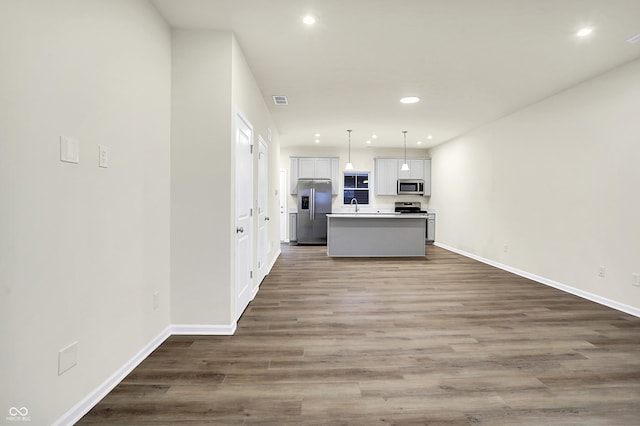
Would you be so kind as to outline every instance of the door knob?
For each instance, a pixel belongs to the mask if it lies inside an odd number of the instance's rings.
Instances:
[[[243,233],[244,231],[243,227],[240,226],[236,228],[236,233]]]
[[[269,221],[271,219],[269,217],[265,217],[265,221]]]

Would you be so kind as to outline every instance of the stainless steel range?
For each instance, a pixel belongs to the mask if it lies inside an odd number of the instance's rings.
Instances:
[[[425,239],[426,243],[432,244],[435,240],[435,212],[431,212],[424,210],[422,210],[420,202],[395,202],[395,207],[394,211],[397,213],[406,214],[425,214],[427,223],[426,224],[426,232]]]
[[[395,202],[395,213],[403,213],[405,214],[410,213],[427,213],[427,211],[421,210],[421,202]]]

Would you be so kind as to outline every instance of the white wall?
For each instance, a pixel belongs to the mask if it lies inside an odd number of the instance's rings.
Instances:
[[[232,220],[232,166],[231,47],[232,35],[227,32],[174,30],[172,37],[171,198],[171,318],[172,324],[230,325],[232,321],[231,302],[231,256],[230,243],[232,236],[229,224]]]
[[[3,420],[12,406],[28,408],[32,424],[50,424],[127,362],[169,324],[169,211],[170,33],[165,23],[147,2],[123,0],[73,0],[42,1],[27,0],[0,2],[0,337],[0,415]],[[60,134],[79,140],[80,164],[60,163],[59,142]],[[58,349],[78,341],[78,365],[58,377]],[[97,165],[99,143],[110,149],[110,167],[104,170]],[[153,310],[153,292],[159,292],[159,309]]]
[[[278,187],[278,134],[252,74],[231,32],[173,30],[173,46],[171,168],[172,176],[171,193],[172,315],[172,324],[234,327],[235,215],[235,191],[234,121],[236,110],[240,111],[254,127],[254,145],[261,134],[270,147],[270,194]],[[273,241],[278,242],[278,203],[270,203],[271,218],[269,232]],[[257,155],[254,155],[254,192],[257,202]],[[273,244],[268,259],[272,262],[279,253],[279,244]],[[272,129],[272,142],[268,143],[267,128]],[[254,232],[254,250],[257,250],[257,232]],[[253,267],[257,271],[257,259]]]
[[[429,206],[438,210],[436,240],[441,243],[640,310],[640,288],[631,286],[632,274],[640,272],[640,202],[638,194],[640,179],[640,129],[637,110],[640,103],[640,61],[635,61],[556,95],[432,150],[432,194]],[[599,266],[607,268],[605,277],[597,276]]]

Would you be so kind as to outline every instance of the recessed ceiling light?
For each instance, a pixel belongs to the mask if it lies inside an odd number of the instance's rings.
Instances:
[[[433,138],[432,135],[428,135],[427,138],[428,139],[432,139]]]
[[[302,20],[304,24],[309,25],[309,26],[314,24],[316,21],[315,17],[311,15],[305,15]]]
[[[377,136],[378,135],[374,134],[373,133],[372,138],[376,139],[374,138],[377,138]]]
[[[593,28],[589,27],[585,27],[581,29],[575,34],[579,37],[585,37],[589,35],[593,32]]]
[[[404,97],[400,99],[400,102],[406,104],[411,104],[419,102],[420,98],[412,96],[408,96],[410,97]]]
[[[366,141],[367,144],[371,144],[371,141],[369,140]]]
[[[314,137],[315,136],[317,138],[321,137],[320,136],[320,134],[319,133],[315,133]]]
[[[316,144],[320,142],[320,140],[319,139],[315,139],[315,142]]]
[[[417,144],[420,145],[423,143],[421,141],[417,141]]]

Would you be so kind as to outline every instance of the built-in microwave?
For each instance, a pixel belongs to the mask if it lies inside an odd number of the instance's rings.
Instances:
[[[424,195],[424,180],[420,179],[398,179],[397,184],[397,195]]]

